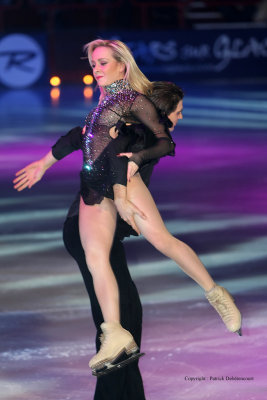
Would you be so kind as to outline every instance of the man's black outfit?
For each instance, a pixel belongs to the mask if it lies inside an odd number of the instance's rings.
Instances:
[[[118,284],[120,296],[120,307],[121,323],[124,328],[130,331],[139,347],[141,343],[142,315],[142,308],[136,287],[130,276],[128,268],[123,245],[117,235],[115,235],[110,257],[111,265]],[[145,396],[142,379],[137,362],[135,362],[122,369],[99,378],[97,380],[94,400],[145,400]],[[100,347],[99,336],[101,332],[100,326],[103,321],[102,313],[95,294],[93,284],[92,278],[87,266],[83,249],[80,241],[78,223],[78,214],[67,218],[64,224],[63,235],[64,243],[66,248],[70,254],[76,261],[79,267],[90,299],[93,318],[97,329],[96,340],[96,347],[98,352]]]

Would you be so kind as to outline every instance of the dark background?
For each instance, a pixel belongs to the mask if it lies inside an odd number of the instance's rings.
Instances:
[[[186,0],[177,1],[127,0],[103,1],[85,0],[71,1],[53,0],[1,0],[0,5],[0,48],[2,39],[11,34],[17,33],[29,35],[35,39],[43,49],[46,61],[43,75],[35,84],[47,82],[50,76],[56,74],[66,83],[76,83],[81,82],[83,75],[91,71],[87,59],[83,59],[83,44],[97,38],[118,38],[126,42],[132,49],[139,66],[150,79],[168,79],[175,80],[246,79],[266,79],[267,63],[267,36],[266,31],[267,9],[266,0],[221,1],[211,0],[198,1]],[[1,57],[0,51],[0,63],[7,62],[7,58]]]

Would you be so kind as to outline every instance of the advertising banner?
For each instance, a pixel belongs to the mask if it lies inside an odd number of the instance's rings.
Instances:
[[[7,34],[0,37],[0,83],[5,86],[11,88],[25,88],[37,83],[45,82],[45,73],[47,69],[46,44],[45,35],[34,35],[18,33],[13,33],[11,34]]]
[[[109,35],[109,37],[116,38],[126,42],[132,50],[139,66],[144,73],[148,74],[176,76],[193,79],[212,78],[242,78],[267,77],[267,29],[232,29],[230,30],[198,30],[166,32],[149,32],[141,33],[125,32],[114,35]]]

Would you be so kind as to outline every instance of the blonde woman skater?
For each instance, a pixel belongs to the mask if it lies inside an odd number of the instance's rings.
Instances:
[[[90,360],[89,365],[95,374],[100,374],[104,371],[110,371],[123,363],[131,362],[141,354],[131,334],[120,325],[119,297],[117,283],[109,263],[109,256],[115,230],[117,213],[139,233],[143,234],[162,253],[171,258],[193,279],[203,288],[208,299],[218,312],[229,330],[241,334],[241,316],[231,297],[225,289],[217,286],[195,253],[187,245],[170,235],[164,225],[153,200],[148,190],[143,183],[138,173],[139,166],[146,160],[160,157],[173,151],[174,145],[164,125],[160,123],[156,109],[146,96],[150,93],[152,85],[138,68],[128,47],[120,41],[98,39],[86,45],[89,61],[101,91],[99,105],[90,112],[86,119],[83,142],[83,167],[81,173],[81,194],[79,216],[79,231],[88,266],[93,278],[95,292],[105,321],[101,326],[103,332],[101,350]],[[132,124],[141,122],[153,132],[157,141],[153,146],[137,153],[125,153],[127,138],[114,139],[116,135],[115,128],[119,121]],[[30,187],[36,182],[31,174],[31,165],[18,172],[15,188]],[[50,151],[44,158],[44,162],[49,168],[56,160]]]

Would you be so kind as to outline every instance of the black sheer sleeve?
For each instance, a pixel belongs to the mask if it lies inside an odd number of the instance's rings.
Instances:
[[[112,140],[108,147],[107,152],[109,160],[110,174],[110,178],[112,185],[116,184],[120,184],[126,186],[127,184],[127,173],[128,159],[125,157],[118,157],[118,153],[124,152],[128,145],[130,140],[130,135],[119,135],[117,138]]]
[[[152,131],[156,139],[156,143],[152,146],[148,148],[133,154],[129,160],[135,162],[139,166],[147,160],[156,159],[171,153],[173,152],[175,145],[165,125],[159,121],[159,117],[156,109],[152,102],[149,99],[142,95],[138,95],[131,108],[132,115]]]
[[[58,160],[60,160],[66,156],[77,150],[83,149],[82,148],[82,127],[76,127],[72,129],[65,135],[60,137],[56,143],[52,146],[52,153],[54,157]]]

